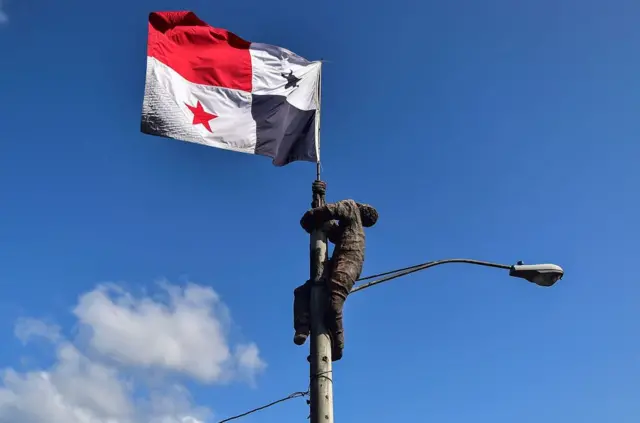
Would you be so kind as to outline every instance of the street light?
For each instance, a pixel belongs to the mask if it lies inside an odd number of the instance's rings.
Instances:
[[[432,261],[414,266],[374,275],[358,279],[358,282],[375,279],[371,281],[352,288],[351,293],[359,291],[417,271],[444,264],[457,263],[463,263],[509,270],[509,275],[525,279],[540,286],[548,287],[554,284],[563,277],[564,271],[560,266],[552,264],[525,265],[520,260],[515,266],[469,259],[446,259],[444,260]],[[331,374],[331,351],[328,336],[320,331],[320,335],[317,340],[311,339],[311,353],[307,358],[311,366],[311,381],[316,383],[310,387],[311,423],[326,422],[333,423],[333,403],[332,378],[325,376],[321,378],[317,376]],[[324,254],[325,243],[323,247],[315,250],[320,259]],[[326,351],[323,356],[319,347],[320,341]],[[325,379],[329,382],[324,383]]]
[[[522,261],[519,261],[518,263],[510,268],[510,276],[523,278],[540,286],[548,287],[554,285],[558,280],[562,279],[564,272],[560,266],[553,264],[524,265]]]
[[[463,263],[509,270],[509,276],[522,278],[528,281],[544,287],[550,287],[563,277],[564,273],[563,269],[559,266],[554,264],[544,264],[526,265],[521,261],[514,265],[508,265],[469,259],[446,259],[444,260],[432,261],[390,272],[373,275],[365,278],[361,278],[360,281],[372,279],[378,277],[382,278],[354,287],[350,292],[353,293],[405,275],[439,265],[454,263]]]

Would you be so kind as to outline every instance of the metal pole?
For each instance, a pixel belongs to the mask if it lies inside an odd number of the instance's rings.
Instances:
[[[322,278],[324,269],[324,265],[327,258],[327,245],[326,236],[323,231],[319,230],[311,233],[310,250],[310,275],[312,282],[310,311],[311,327],[310,352],[310,423],[333,423],[333,392],[332,369],[331,341],[324,323],[324,316],[328,299],[325,284]],[[312,207],[318,207],[324,205],[324,193],[314,191]]]

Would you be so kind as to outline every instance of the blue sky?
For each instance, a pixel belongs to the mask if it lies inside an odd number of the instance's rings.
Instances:
[[[366,275],[433,259],[463,257],[503,262],[555,262],[565,267],[566,277],[552,289],[539,288],[492,269],[455,265],[432,269],[355,295],[346,303],[346,356],[335,365],[336,420],[343,421],[533,422],[636,422],[640,413],[640,357],[637,261],[639,156],[640,6],[633,1],[543,0],[533,2],[456,0],[447,2],[297,2],[113,1],[107,4],[73,0],[58,2],[3,0],[0,30],[0,199],[0,339],[0,365],[6,369],[0,392],[0,423],[104,423],[148,423],[190,415],[215,421],[308,387],[307,350],[292,344],[292,289],[308,277],[308,239],[297,223],[309,204],[314,165],[302,162],[275,169],[269,159],[141,135],[139,129],[145,69],[147,14],[152,10],[189,9],[212,25],[226,28],[249,40],[281,45],[309,59],[327,59],[323,74],[323,165],[329,200],[351,198],[376,205],[381,217],[368,234]],[[294,400],[242,420],[296,422],[308,417],[304,400]]]

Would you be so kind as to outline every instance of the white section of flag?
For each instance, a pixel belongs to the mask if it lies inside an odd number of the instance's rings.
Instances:
[[[175,113],[175,108],[168,109],[162,116],[164,120],[170,124],[170,129],[166,135],[190,141],[224,149],[254,154],[256,143],[256,124],[252,116],[251,105],[252,101],[251,94],[244,91],[197,84],[188,81],[172,69],[152,57],[147,57],[147,86],[161,88],[171,99],[163,98],[163,102],[172,101],[181,113]],[[211,133],[201,124],[193,124],[194,115],[187,105],[197,107],[198,100],[206,112],[216,115],[218,117],[209,121]],[[145,93],[145,103],[153,100]],[[176,130],[185,134],[175,134]]]
[[[289,103],[300,110],[313,110],[318,108],[316,95],[319,81],[321,62],[311,62],[284,48],[262,43],[251,43],[250,50],[253,72],[252,93],[259,95],[275,95],[286,96]],[[282,75],[289,74],[291,71],[296,78],[300,79],[296,88],[286,88],[288,80]]]

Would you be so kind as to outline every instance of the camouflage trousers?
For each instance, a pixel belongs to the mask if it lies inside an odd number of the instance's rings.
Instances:
[[[332,347],[332,361],[339,361],[342,357],[345,344],[343,322],[343,310],[344,304],[355,282],[355,278],[347,273],[339,271],[333,271],[326,284],[329,292],[329,304],[325,311],[325,324],[331,337]],[[305,283],[294,290],[294,328],[296,332],[308,335],[310,331],[310,310],[311,290],[313,285],[313,281],[306,281]]]

